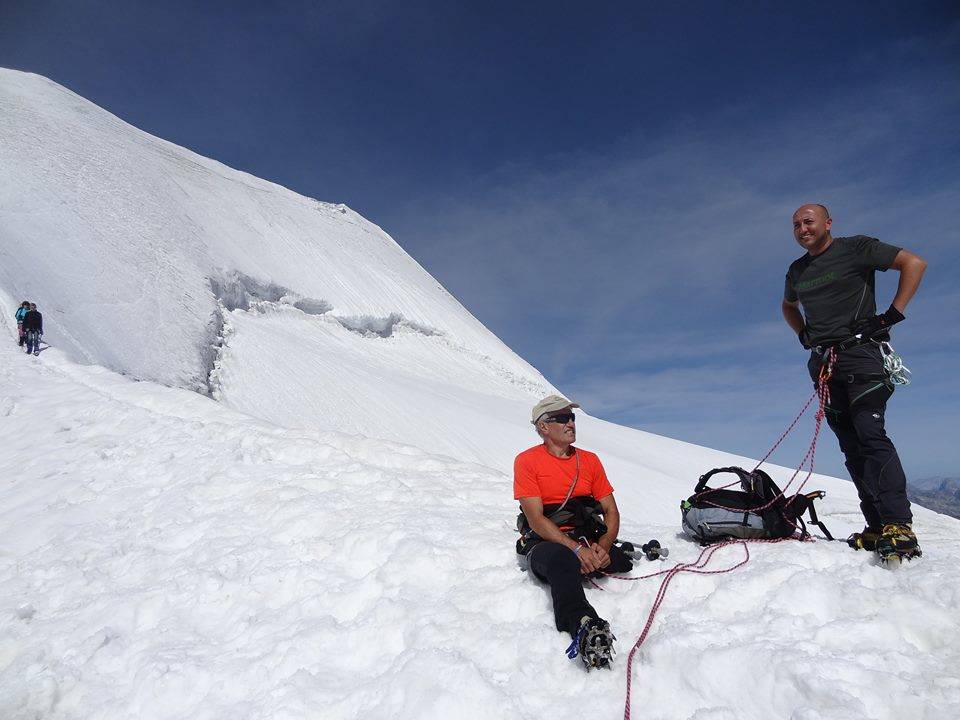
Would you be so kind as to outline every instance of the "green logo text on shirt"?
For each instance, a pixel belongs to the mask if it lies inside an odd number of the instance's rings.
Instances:
[[[821,276],[796,283],[796,290],[807,290],[824,285],[837,279],[837,274],[834,270]]]

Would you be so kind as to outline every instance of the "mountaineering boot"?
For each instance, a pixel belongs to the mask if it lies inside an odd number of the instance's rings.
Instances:
[[[922,555],[916,537],[910,524],[892,524],[884,525],[880,538],[876,541],[876,551],[882,562],[887,563],[892,561],[898,563],[903,559],[909,560]]]
[[[847,539],[847,543],[852,549],[859,550],[875,551],[877,543],[882,533],[882,529],[871,528],[867,525],[862,532],[856,533],[852,533]]]
[[[610,629],[609,623],[601,619],[585,616],[581,618],[579,630],[567,651],[568,657],[572,659],[579,656],[589,672],[591,668],[609,668],[614,655],[613,643],[616,639]]]

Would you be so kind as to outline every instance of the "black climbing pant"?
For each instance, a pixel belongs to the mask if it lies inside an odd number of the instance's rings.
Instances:
[[[882,355],[877,345],[868,343],[838,353],[829,384],[830,400],[825,412],[828,424],[837,437],[847,468],[859,494],[860,504],[867,526],[877,529],[888,523],[911,523],[912,515],[906,491],[906,479],[896,448],[886,433],[884,423],[886,404],[894,390],[884,370]],[[822,361],[820,355],[813,353],[808,363],[808,369],[815,383],[820,372]]]
[[[578,631],[583,616],[598,618],[597,613],[587,600],[583,588],[583,576],[580,572],[580,561],[570,549],[558,543],[543,541],[531,547],[527,555],[530,570],[541,580],[549,584],[552,595],[556,626],[559,631],[567,631],[574,637]],[[632,568],[632,563],[619,547],[613,546],[610,552],[611,564],[603,571],[615,573],[629,572]]]

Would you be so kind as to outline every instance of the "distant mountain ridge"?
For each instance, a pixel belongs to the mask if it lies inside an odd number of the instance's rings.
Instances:
[[[911,500],[929,509],[954,517],[960,518],[960,476],[935,476],[910,482],[910,496]]]

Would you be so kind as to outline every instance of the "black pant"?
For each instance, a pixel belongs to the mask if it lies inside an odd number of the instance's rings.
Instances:
[[[558,543],[541,541],[529,549],[528,558],[530,570],[541,580],[549,584],[551,589],[556,626],[559,631],[566,631],[575,636],[579,629],[581,619],[585,616],[597,618],[596,612],[586,599],[583,587],[583,576],[580,572],[580,562],[575,553],[568,548]],[[603,571],[615,573],[629,572],[632,568],[632,561],[615,545],[610,552],[611,564]]]
[[[884,419],[886,404],[893,392],[893,386],[886,377],[881,353],[876,345],[869,343],[838,353],[829,385],[830,400],[825,412],[828,424],[837,437],[846,460],[845,464],[858,491],[861,509],[868,527],[878,529],[887,523],[912,523],[912,515],[906,491],[906,478],[895,447],[885,432]],[[820,373],[821,359],[815,352],[808,363],[808,369],[815,382]]]

